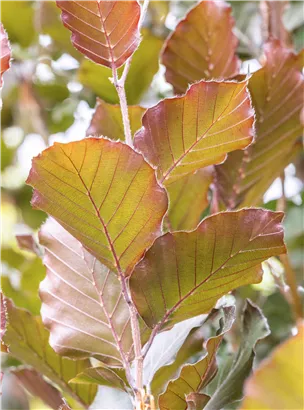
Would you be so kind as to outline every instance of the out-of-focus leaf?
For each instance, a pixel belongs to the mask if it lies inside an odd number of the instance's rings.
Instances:
[[[4,26],[7,31],[11,43],[19,43],[23,47],[27,47],[31,44],[34,39],[36,35],[34,21],[34,12],[33,3],[30,1],[6,1],[1,4],[1,20]]]
[[[99,0],[89,1],[56,1],[57,5],[62,11],[62,19],[63,23],[72,33],[71,40],[75,48],[94,62],[114,69],[123,65],[136,49],[139,43],[140,35],[139,37],[138,24],[141,10],[138,2],[134,0],[124,1],[114,1],[100,2]]]
[[[1,261],[5,263],[9,266],[18,269],[25,259],[23,255],[15,250],[11,248],[7,247],[2,247],[1,250]]]
[[[26,389],[30,393],[34,396],[39,398],[49,407],[55,410],[57,410],[63,402],[62,401],[62,397],[58,390],[54,386],[49,383],[37,372],[33,369],[27,368],[18,368],[11,372],[16,376],[18,380]]]
[[[41,313],[44,322],[51,332],[50,343],[55,351],[66,356],[79,357],[93,356],[110,365],[122,366],[122,359],[120,353],[126,358],[126,354],[132,351],[132,340],[129,309],[122,295],[121,287],[117,276],[103,265],[84,249],[80,242],[61,227],[56,221],[49,219],[42,227],[39,235],[41,244],[45,247],[45,255],[43,261],[47,268],[47,276],[40,286],[40,295],[43,303]]]
[[[276,39],[280,40],[280,41],[283,46],[290,47],[292,46],[292,41],[291,34],[287,30],[284,24],[283,19],[284,12],[290,1],[276,1],[262,0],[261,4],[262,16],[263,16],[264,34],[265,41]]]
[[[255,355],[255,345],[259,340],[264,338],[270,333],[267,322],[260,309],[251,302],[247,300],[243,314],[242,327],[242,333],[239,350],[230,368],[229,372],[217,387],[205,408],[207,410],[221,409],[233,402],[242,398],[243,392],[243,383],[250,373]],[[217,383],[216,378],[213,382]]]
[[[225,333],[229,331],[235,319],[235,311],[234,307],[224,308],[224,316],[220,322],[220,328],[219,328],[216,336],[209,338],[205,345],[206,352],[200,360],[193,364],[188,364],[183,367],[178,378],[170,381],[165,392],[159,398],[159,404],[160,410],[166,410],[173,409],[186,410],[187,408],[188,395],[192,393],[198,393],[203,389],[205,385],[209,383],[215,375],[217,370],[216,357],[216,353]]]
[[[10,65],[11,54],[11,50],[7,34],[4,29],[3,25],[0,22],[0,87],[2,87],[3,81],[3,74],[9,69]]]
[[[126,391],[127,381],[123,370],[121,369],[113,368],[111,369],[103,365],[99,365],[98,367],[92,367],[85,369],[85,371],[79,374],[74,378],[70,381],[71,383],[90,384],[92,383],[116,388],[121,390]]]
[[[79,240],[102,262],[112,270],[117,272],[121,275],[129,275],[132,269],[143,253],[153,242],[160,232],[161,221],[167,209],[167,196],[165,190],[158,185],[153,168],[146,162],[142,156],[125,144],[100,138],[88,138],[83,140],[65,144],[58,143],[44,151],[38,157],[34,158],[32,168],[27,183],[35,188],[32,201],[34,208],[42,209],[58,220],[61,224]]]
[[[278,347],[276,349],[269,358],[262,362],[251,377],[245,382],[245,398],[241,407],[242,410],[249,409],[253,410],[257,409],[266,410],[276,410],[280,408],[289,409],[302,409],[304,404],[303,383],[304,376],[303,371],[303,347],[304,325],[300,324],[298,328],[298,334],[292,337]]]
[[[234,21],[231,15],[231,7],[224,2],[220,1],[210,1],[202,1],[189,11],[186,17],[177,26],[174,31],[166,41],[162,55],[162,62],[166,68],[166,80],[172,84],[176,93],[184,93],[187,89],[188,85],[202,79],[228,79],[238,74],[240,63],[238,58],[235,53],[237,45],[237,39],[233,33]]]
[[[142,30],[143,37],[138,49],[134,54],[130,67],[125,86],[127,99],[129,105],[139,103],[142,96],[149,86],[159,67],[159,53],[163,43],[163,40],[153,35],[147,30]],[[80,67],[78,74],[79,81],[84,85],[90,88],[100,97],[106,102],[114,104],[120,103],[114,86],[108,79],[113,76],[111,70],[106,67],[97,65],[88,60],[83,60]],[[122,69],[118,69],[118,73],[122,74]]]
[[[73,378],[83,370],[91,365],[88,360],[79,360],[75,361],[63,358],[55,353],[48,344],[49,333],[45,329],[39,317],[32,316],[28,311],[22,309],[16,308],[9,299],[5,299],[5,306],[7,317],[7,326],[3,340],[9,349],[9,353],[27,365],[32,366],[35,370],[40,372],[61,388],[65,392],[76,400],[84,407],[92,402],[96,393],[96,388],[91,385],[68,385],[69,380]]]
[[[201,169],[194,173],[185,176],[169,185],[167,189],[169,197],[169,211],[168,216],[171,230],[188,230],[195,229],[201,219],[201,216],[203,212],[207,207],[209,203],[207,194],[211,183],[213,179],[213,170],[210,166],[206,168]]]
[[[30,404],[28,398],[28,396],[25,391],[19,383],[15,376],[9,372],[5,372],[3,376],[2,386],[1,404],[3,409],[26,410],[30,409]]]
[[[39,245],[37,243],[33,235],[34,234],[28,233],[26,234],[17,234],[16,236],[16,240],[18,245],[20,249],[26,250],[33,253],[37,255],[40,255]]]
[[[143,117],[143,128],[135,135],[134,144],[157,169],[158,178],[161,182],[167,185],[180,178],[201,168],[224,161],[228,152],[238,149],[242,149],[249,145],[253,138],[252,132],[253,114],[248,93],[246,89],[247,82],[234,83],[230,82],[202,81],[192,85],[184,96],[163,100],[155,106],[147,110]]]
[[[147,252],[145,256],[136,266],[130,280],[130,287],[133,300],[140,314],[148,326],[152,328],[157,325],[163,329],[183,320],[209,311],[220,297],[231,290],[246,284],[257,283],[261,280],[261,262],[268,258],[285,252],[281,222],[283,213],[251,208],[235,212],[226,212],[215,214],[203,220],[195,231],[185,232],[168,233],[158,238]]]
[[[2,137],[1,140],[1,171],[3,171],[7,166],[11,165],[12,162],[14,157],[15,151],[15,150],[8,147],[7,146],[4,141]]]
[[[191,393],[186,397],[187,409],[188,410],[192,410],[203,409],[210,399],[211,398],[207,395],[200,393]]]
[[[87,131],[87,136],[92,136],[96,137],[105,136],[111,139],[116,140],[118,139],[123,141],[125,140],[124,129],[123,125],[121,112],[120,105],[113,105],[109,104],[98,98],[94,113],[89,127]],[[141,127],[141,120],[145,110],[143,107],[137,106],[128,106],[131,131],[132,135]]]
[[[2,344],[2,339],[5,332],[6,324],[6,317],[4,304],[4,300],[2,292],[0,294],[0,304],[1,308],[0,317],[0,341]]]
[[[303,128],[300,121],[300,113],[303,103],[304,81],[302,73],[302,56],[294,54],[292,50],[283,48],[278,40],[274,40],[265,45],[266,61],[264,67],[254,73],[249,81],[249,88],[256,115],[256,138],[253,144],[243,152],[239,151],[229,154],[224,164],[216,167],[219,193],[223,202],[230,208],[259,205],[264,193],[276,177],[280,175],[284,168],[299,150],[298,146],[294,144],[301,134]]]

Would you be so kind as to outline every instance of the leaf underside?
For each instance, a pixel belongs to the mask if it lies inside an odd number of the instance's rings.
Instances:
[[[74,1],[56,1],[57,5],[62,11],[62,19],[63,23],[72,33],[71,39],[74,47],[87,57],[96,63],[112,68],[117,68],[124,64],[127,59],[136,49],[139,43],[138,23],[140,16],[140,6],[137,1],[102,1],[98,0],[84,1]]]
[[[130,287],[133,300],[140,314],[148,326],[152,328],[157,325],[163,329],[183,320],[209,311],[220,297],[230,291],[245,284],[258,283],[261,279],[261,262],[268,258],[285,252],[282,227],[280,223],[283,217],[283,213],[251,208],[233,212],[225,212],[213,215],[203,220],[195,231],[189,232],[168,233],[158,238],[135,268],[130,280]]]
[[[143,153],[150,163],[157,167],[157,172],[160,182],[167,185],[180,178],[201,168],[224,161],[228,152],[238,149],[243,149],[250,144],[253,138],[252,134],[253,114],[248,93],[246,89],[247,82],[230,82],[202,81],[191,86],[184,96],[163,100],[155,106],[147,110],[143,117],[143,128],[134,135],[134,146]]]
[[[231,15],[231,7],[224,2],[218,1],[202,1],[189,11],[186,17],[177,26],[173,32],[166,41],[162,55],[162,62],[166,68],[165,76],[167,81],[172,84],[176,93],[182,93],[186,91],[188,85],[202,79],[226,79],[231,78],[237,74],[240,66],[240,61],[235,53],[238,42],[236,37],[233,33],[234,24],[234,20]]]

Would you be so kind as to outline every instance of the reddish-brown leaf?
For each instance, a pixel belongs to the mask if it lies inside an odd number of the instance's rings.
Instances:
[[[288,5],[289,1],[272,1],[263,0],[261,3],[261,8],[263,20],[264,37],[266,41],[277,39],[281,41],[282,45],[289,47],[293,46],[292,45],[292,38],[291,33],[288,32],[284,24],[283,19],[283,15],[285,10]]]
[[[264,193],[274,180],[288,164],[293,156],[298,151],[294,144],[301,134],[303,129],[300,118],[300,114],[304,99],[304,78],[302,72],[303,54],[297,55],[291,50],[284,48],[278,40],[274,40],[266,44],[265,48],[266,60],[264,66],[258,71],[253,74],[249,82],[249,88],[256,113],[256,138],[253,144],[243,152],[237,151],[229,154],[225,163],[216,167],[217,179],[221,198],[226,205],[232,209],[236,207],[258,205]]]
[[[250,103],[249,94],[246,88],[247,81],[238,83],[232,82],[202,81],[192,85],[184,96],[163,100],[153,107],[148,109],[143,117],[143,128],[134,136],[134,144],[157,169],[158,177],[161,183],[167,185],[184,176],[208,165],[218,164],[224,161],[228,152],[238,149],[244,149],[252,140],[253,111]]]
[[[140,314],[148,326],[152,328],[157,325],[163,329],[171,326],[176,323],[194,316],[208,312],[222,295],[245,284],[258,283],[261,279],[261,262],[268,258],[285,252],[281,221],[284,213],[252,208],[233,212],[218,213],[204,219],[194,232],[182,232],[168,233],[158,238],[147,252],[145,256],[136,266],[130,280],[130,287],[133,300]]]
[[[104,1],[100,0],[78,1],[73,0],[65,1],[57,1],[57,5],[62,11],[62,19],[63,23],[72,33],[71,39],[74,46],[83,54],[96,63],[112,68],[117,68],[124,64],[127,59],[136,49],[139,43],[140,36],[138,29],[138,24],[140,16],[140,6],[138,2],[134,0],[122,1]]]
[[[133,268],[144,252],[161,232],[161,225],[162,219],[167,209],[167,195],[165,190],[158,185],[153,168],[145,161],[142,155],[136,152],[130,147],[121,142],[115,142],[101,138],[85,138],[87,139],[66,144],[57,143],[45,150],[37,157],[33,159],[32,167],[27,183],[35,188],[32,201],[34,207],[43,210],[52,216],[75,237],[95,256],[104,264],[113,271],[122,274],[129,275]]]
[[[188,85],[202,79],[228,79],[238,74],[240,62],[235,53],[237,45],[237,39],[233,33],[234,21],[231,15],[231,7],[224,2],[220,1],[202,1],[192,9],[177,26],[174,31],[166,41],[162,55],[162,62],[166,67],[166,80],[173,85],[175,92],[180,93],[186,91]]]
[[[10,65],[11,54],[11,50],[9,42],[7,33],[6,33],[2,24],[1,22],[0,24],[0,87],[2,86],[3,82],[3,74],[9,69]]]

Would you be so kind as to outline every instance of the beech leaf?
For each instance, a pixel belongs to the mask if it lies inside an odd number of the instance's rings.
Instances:
[[[238,83],[232,82],[202,81],[192,85],[184,96],[163,100],[153,107],[148,109],[143,117],[143,128],[134,135],[134,146],[143,153],[150,163],[157,167],[158,177],[161,183],[167,185],[184,176],[206,166],[220,163],[224,161],[228,152],[247,147],[252,141],[253,111],[251,107],[246,81]]]
[[[2,87],[3,83],[3,74],[8,70],[10,66],[11,52],[11,48],[9,43],[8,36],[1,22],[0,25],[0,87]]]
[[[96,63],[112,68],[117,68],[124,64],[127,58],[131,56],[138,46],[140,37],[138,29],[138,24],[140,16],[140,6],[138,2],[133,0],[125,1],[102,1],[98,0],[84,1],[79,1],[71,0],[69,1],[56,1],[57,5],[62,11],[62,19],[63,23],[72,33],[71,39],[74,47],[87,57]]]
[[[265,45],[266,62],[262,68],[253,74],[249,82],[249,88],[256,114],[256,138],[253,144],[243,152],[239,151],[230,153],[225,163],[216,167],[217,178],[220,196],[223,202],[230,208],[259,205],[263,195],[275,178],[279,176],[300,148],[294,145],[304,129],[300,119],[300,114],[303,104],[304,78],[301,72],[303,54],[295,55],[293,51],[283,47],[278,40],[273,40]]]
[[[96,137],[105,136],[113,140],[118,139],[124,141],[125,139],[124,130],[121,112],[120,105],[112,105],[107,103],[101,99],[97,98],[97,102],[93,116],[89,127],[87,131],[87,136],[92,136]],[[131,131],[132,135],[141,127],[141,123],[142,117],[146,109],[142,107],[138,106],[129,106],[128,109]]]
[[[259,308],[247,299],[243,314],[242,325],[242,336],[239,349],[227,375],[224,380],[221,380],[220,384],[212,395],[210,400],[204,409],[209,410],[220,409],[224,408],[231,403],[242,398],[243,392],[243,383],[250,373],[252,369],[253,362],[255,355],[255,346],[257,342],[270,334],[270,331],[266,319]]]
[[[228,79],[238,74],[240,61],[235,54],[238,42],[236,37],[233,32],[234,24],[234,20],[231,15],[231,7],[222,1],[202,1],[190,10],[184,19],[180,21],[173,32],[166,41],[162,55],[162,62],[166,68],[166,80],[172,84],[176,93],[181,93],[186,91],[188,85],[202,79]]]
[[[7,316],[7,324],[5,333],[3,340],[8,347],[10,354],[27,365],[32,366],[35,370],[40,372],[58,386],[66,393],[76,400],[80,405],[85,406],[92,403],[98,389],[91,385],[85,385],[81,386],[68,384],[69,380],[73,378],[83,370],[91,365],[89,360],[71,360],[63,358],[55,353],[48,343],[49,333],[44,327],[40,317],[34,316],[24,309],[16,308],[10,300],[5,297],[5,308]]]
[[[167,188],[169,199],[169,208],[168,215],[170,226],[170,230],[190,230],[196,228],[201,219],[202,214],[209,204],[208,197],[208,191],[213,178],[213,167],[206,167],[208,168],[201,169],[192,174],[189,174],[169,185]]]
[[[223,309],[224,316],[221,320],[219,329],[216,336],[209,338],[205,345],[207,354],[202,358],[193,364],[188,364],[182,367],[179,377],[169,383],[165,392],[159,398],[159,404],[160,410],[168,410],[172,409],[187,410],[187,400],[193,401],[194,396],[187,397],[192,393],[199,393],[204,387],[215,375],[217,370],[216,357],[216,353],[225,333],[229,331],[235,319],[235,307],[228,307]],[[208,402],[207,397],[200,397],[204,403]]]
[[[107,386],[116,388],[127,392],[127,381],[123,372],[121,369],[113,368],[111,369],[103,365],[99,365],[98,367],[93,367],[85,369],[85,371],[79,374],[74,378],[70,381],[71,383],[90,384],[92,383]]]
[[[242,410],[254,410],[258,408],[265,410],[276,410],[280,408],[289,409],[302,409],[304,404],[303,387],[303,347],[304,327],[303,322],[298,325],[298,333],[277,347],[268,359],[263,361],[252,376],[248,378],[245,384],[245,398],[241,407]]]
[[[186,398],[187,406],[187,410],[196,410],[203,409],[210,399],[210,396],[200,393],[190,393]]]
[[[45,325],[49,328],[51,334],[50,344],[58,354],[74,357],[84,357],[93,356],[111,366],[123,366],[121,354],[125,358],[132,353],[132,339],[129,309],[123,297],[119,280],[116,275],[103,265],[83,247],[81,243],[61,227],[56,221],[49,219],[42,227],[39,235],[41,244],[45,247],[45,255],[43,261],[47,268],[47,276],[40,286],[40,296],[42,300],[41,314]]]
[[[152,328],[157,326],[162,329],[169,327],[176,323],[191,317],[208,312],[220,297],[232,290],[246,284],[257,283],[261,281],[261,262],[270,257],[286,252],[283,240],[283,231],[281,223],[283,213],[251,208],[233,212],[226,212],[215,214],[204,219],[193,232],[184,232],[168,233],[158,238],[147,252],[145,256],[137,265],[130,279],[130,287],[133,300],[140,314],[148,326]]]
[[[283,19],[284,12],[288,5],[289,1],[275,1],[263,0],[261,3],[261,9],[264,29],[266,40],[267,41],[274,39],[274,38],[280,40],[282,45],[289,47],[292,47],[292,38],[291,33],[288,32],[284,24]]]
[[[43,210],[55,218],[66,229],[85,245],[88,250],[110,269],[117,272],[121,275],[128,275],[147,247],[151,245],[160,232],[161,221],[167,209],[167,196],[165,190],[157,184],[155,173],[151,166],[146,163],[143,157],[128,146],[120,142],[115,142],[101,138],[87,138],[87,139],[66,144],[56,143],[33,160],[32,167],[27,183],[35,188],[32,201],[33,207]]]

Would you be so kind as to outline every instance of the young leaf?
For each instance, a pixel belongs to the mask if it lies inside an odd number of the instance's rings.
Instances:
[[[192,410],[203,409],[210,399],[211,398],[207,395],[200,393],[190,393],[190,394],[186,396],[187,410]]]
[[[251,208],[233,212],[225,212],[213,215],[203,220],[194,232],[184,232],[168,233],[158,238],[147,252],[145,256],[137,265],[130,279],[130,287],[133,300],[140,314],[148,326],[152,328],[156,326],[163,329],[183,320],[209,311],[220,297],[231,290],[246,284],[257,283],[261,280],[261,262],[268,258],[285,252],[282,227],[280,223],[283,217],[283,213]]]
[[[74,378],[70,381],[71,383],[90,384],[92,383],[116,388],[127,392],[127,387],[126,387],[128,383],[122,370],[121,369],[113,368],[111,369],[103,365],[99,365],[98,367],[92,367],[85,369],[85,371],[79,374]]]
[[[202,81],[191,86],[184,96],[163,100],[155,106],[147,110],[143,117],[143,128],[135,135],[134,144],[157,169],[158,177],[161,182],[167,185],[180,178],[201,168],[224,161],[228,152],[238,149],[242,149],[249,145],[253,138],[252,134],[253,114],[248,93],[246,89],[247,82],[228,82]]]
[[[0,24],[0,87],[2,87],[3,83],[3,74],[9,69],[10,65],[11,54],[11,50],[9,42],[7,33],[6,33],[2,24],[1,22]]]
[[[93,116],[89,127],[87,131],[87,136],[92,136],[96,137],[105,136],[109,138],[114,140],[118,139],[123,141],[125,140],[124,129],[123,125],[121,112],[120,105],[112,105],[107,103],[101,99],[97,98],[97,102]],[[141,123],[142,117],[146,109],[142,107],[138,106],[128,106],[130,124],[132,135],[141,127]]]
[[[201,216],[203,212],[207,207],[209,203],[207,195],[211,183],[213,179],[213,167],[206,167],[208,168],[201,169],[192,174],[189,174],[167,186],[167,190],[169,197],[169,207],[168,216],[170,224],[170,230],[188,230],[195,229],[201,219]]]
[[[268,336],[270,332],[267,322],[260,309],[248,300],[243,313],[242,334],[239,350],[236,356],[228,374],[212,395],[210,400],[205,408],[207,410],[221,409],[233,402],[242,398],[244,380],[247,378],[251,371],[253,362],[255,355],[255,345],[259,340]]]
[[[154,170],[145,161],[143,157],[128,146],[120,142],[115,142],[100,138],[88,138],[83,140],[66,144],[57,143],[44,151],[37,157],[33,159],[32,167],[27,183],[35,188],[32,201],[33,207],[43,210],[52,216],[74,236],[84,244],[87,249],[103,263],[112,270],[122,274],[128,275],[147,247],[149,247],[160,232],[161,221],[167,209],[167,194],[157,183]]]
[[[187,397],[192,393],[199,393],[203,388],[214,376],[217,370],[216,357],[216,353],[225,333],[230,330],[235,318],[235,311],[234,307],[223,308],[224,316],[220,323],[220,328],[217,333],[217,335],[208,339],[205,346],[207,353],[202,359],[193,364],[188,364],[183,367],[178,378],[169,383],[165,392],[159,398],[159,404],[160,410],[167,410],[172,409],[187,410],[187,401],[192,401],[194,397],[193,396]],[[196,397],[196,400],[200,401],[204,398],[203,402],[207,401],[207,397]]]
[[[288,32],[284,24],[283,19],[284,12],[289,2],[287,1],[275,1],[263,0],[261,3],[261,8],[263,21],[264,31],[264,36],[267,41],[274,39],[278,39],[283,46],[292,47],[292,38],[291,33]]]
[[[63,403],[62,397],[59,391],[52,385],[45,380],[42,375],[37,372],[33,369],[28,368],[24,367],[19,367],[15,370],[12,370],[12,373],[16,376],[18,380],[26,389],[30,393],[34,396],[40,398],[47,406],[53,408],[51,409],[57,410]]]
[[[69,380],[74,377],[86,368],[90,366],[89,360],[79,360],[75,361],[60,357],[52,349],[48,343],[49,333],[45,329],[40,318],[33,316],[27,311],[23,309],[16,308],[9,299],[5,299],[5,308],[7,316],[7,325],[3,341],[8,346],[10,354],[27,365],[32,366],[35,370],[40,372],[58,386],[66,393],[72,397],[81,405],[85,407],[92,402],[96,394],[97,389],[91,385],[85,385],[81,386],[68,384]]]
[[[117,68],[124,64],[127,58],[131,56],[138,46],[140,37],[138,29],[138,23],[140,16],[140,6],[138,2],[134,0],[124,1],[102,1],[98,0],[88,1],[75,1],[77,0],[64,1],[59,1],[55,2],[62,11],[62,19],[63,23],[72,33],[71,39],[74,47],[87,57],[96,63],[112,68]]]
[[[166,68],[166,80],[172,84],[176,93],[182,93],[186,91],[188,85],[202,79],[228,79],[238,74],[240,62],[235,53],[238,41],[233,32],[234,24],[234,20],[231,15],[231,7],[224,2],[220,1],[202,1],[191,9],[185,18],[177,26],[174,31],[166,41],[162,55],[162,62]]]
[[[261,363],[252,376],[245,382],[245,400],[240,408],[243,410],[251,410],[260,409],[275,410],[280,408],[289,409],[302,409],[304,404],[303,389],[303,349],[304,327],[303,323],[299,325],[297,335],[292,337],[275,349],[270,358]]]
[[[253,74],[249,82],[249,88],[256,113],[256,138],[253,144],[246,150],[231,153],[224,164],[216,167],[218,185],[221,198],[229,208],[258,205],[264,193],[274,180],[288,164],[298,149],[294,144],[301,134],[303,127],[300,120],[300,114],[303,103],[304,81],[302,71],[302,56],[294,54],[292,50],[283,48],[278,40],[273,40],[265,45],[266,62],[262,68]]]

